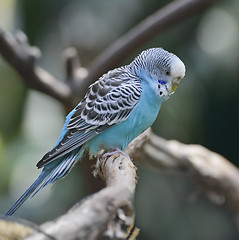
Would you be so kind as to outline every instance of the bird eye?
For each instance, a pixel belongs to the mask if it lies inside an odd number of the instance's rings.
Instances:
[[[167,76],[171,74],[170,73],[169,71],[165,71],[167,72],[165,73]]]

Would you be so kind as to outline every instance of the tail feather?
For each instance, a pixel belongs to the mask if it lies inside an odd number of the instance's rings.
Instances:
[[[26,191],[17,201],[12,207],[6,214],[6,216],[12,215],[30,196],[34,194],[34,192],[36,192],[40,185],[44,180],[46,176],[45,176],[44,172],[42,172],[35,182],[29,187]]]
[[[6,216],[12,215],[29,197],[33,197],[36,194],[43,188],[50,183],[54,183],[58,178],[61,178],[65,176],[72,168],[75,165],[76,161],[76,155],[72,156],[73,155],[70,155],[58,165],[55,166],[51,168],[46,169],[44,168],[42,172],[36,180],[26,191],[17,201],[6,214]]]

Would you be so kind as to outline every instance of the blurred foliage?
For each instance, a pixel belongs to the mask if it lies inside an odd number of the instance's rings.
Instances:
[[[156,37],[137,52],[150,47],[160,46],[175,53],[185,62],[187,73],[176,93],[163,107],[153,128],[156,133],[168,139],[177,139],[186,143],[199,143],[223,155],[237,165],[239,155],[237,150],[239,126],[239,115],[238,111],[239,93],[238,69],[239,59],[239,27],[239,0],[219,1],[205,11],[165,32],[162,36]],[[64,79],[64,67],[61,53],[67,46],[74,46],[78,49],[82,63],[87,66],[93,58],[111,43],[140,21],[170,1],[144,0],[109,0],[93,1],[82,0],[78,1],[56,0],[52,1],[28,0],[0,0],[0,16],[1,26],[6,30],[14,32],[18,27],[25,31],[31,43],[40,47],[42,54],[39,64],[60,79]],[[34,180],[39,173],[35,165],[42,155],[52,147],[59,136],[65,113],[60,103],[43,94],[27,89],[16,73],[0,58],[0,212],[4,213]],[[199,186],[187,176],[174,176],[148,169],[139,166],[139,180],[136,199],[136,216],[137,226],[141,228],[139,239],[158,239],[211,240],[238,239],[239,235],[234,218],[234,213],[209,201],[202,192]],[[83,174],[79,163],[67,177],[54,185],[53,190],[49,187],[38,194],[18,211],[17,215],[38,222],[49,220],[64,212],[74,203],[86,195],[92,187]],[[130,63],[135,54],[123,63]]]

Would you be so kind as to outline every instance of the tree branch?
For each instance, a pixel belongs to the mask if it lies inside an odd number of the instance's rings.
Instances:
[[[239,169],[224,157],[216,153],[211,151],[200,145],[189,145],[181,143],[175,140],[168,141],[154,134],[149,130],[148,130],[133,141],[128,147],[126,151],[132,157],[138,160],[143,164],[151,166],[155,169],[163,170],[163,172],[176,173],[181,173],[189,175],[197,181],[202,186],[208,197],[216,203],[221,204],[225,203],[228,207],[238,213],[239,213]],[[133,151],[135,147],[136,151]]]
[[[50,236],[59,240],[64,239],[83,239],[101,239],[104,237],[109,237],[106,239],[125,239],[128,227],[134,223],[134,219],[133,202],[137,178],[136,173],[136,169],[132,162],[122,153],[117,155],[113,155],[107,159],[105,158],[97,162],[94,174],[102,178],[106,182],[106,187],[100,191],[92,195],[87,197],[74,206],[69,212],[50,222],[43,224],[38,232],[30,236],[27,240],[42,240],[49,239]],[[174,140],[172,141],[167,141],[155,135],[149,129],[131,142],[126,151],[131,157],[140,161],[141,163],[152,166],[157,169],[172,173],[181,173],[189,175],[196,180],[203,188],[211,200],[220,199],[215,203],[220,204],[225,203],[232,210],[239,214],[239,170],[232,164],[222,156],[207,149],[199,145],[186,145]]]
[[[71,101],[71,93],[72,91],[69,85],[60,81],[52,76],[52,75],[43,69],[36,66],[36,59],[40,57],[40,50],[35,47],[31,47],[29,44],[26,36],[23,32],[19,31],[15,37],[9,33],[7,33],[0,29],[0,53],[8,62],[19,74],[23,79],[26,85],[41,92],[45,93],[55,98],[66,105],[67,102]]]
[[[0,27],[0,53],[7,61],[19,74],[27,85],[32,88],[47,94],[60,101],[68,111],[76,105],[80,99],[82,99],[89,85],[98,79],[102,74],[115,67],[128,56],[154,36],[161,34],[166,30],[180,22],[194,15],[198,12],[208,7],[214,0],[181,0],[179,1],[174,1],[150,16],[144,20],[120,38],[95,59],[89,67],[89,71],[78,65],[76,51],[71,49],[66,56],[66,78],[68,81],[64,82],[60,81],[54,77],[48,72],[36,65],[36,60],[40,55],[39,49],[30,46],[24,33],[18,32],[15,37],[9,33],[5,33]]]
[[[51,96],[62,102],[68,110],[83,96],[89,84],[93,82],[106,71],[117,66],[121,61],[156,34],[161,34],[167,29],[207,7],[214,0],[186,0],[184,1],[176,1],[163,8],[143,21],[114,43],[92,62],[88,71],[79,64],[75,49],[71,49],[66,52],[66,82],[61,82],[46,71],[36,65],[36,60],[40,55],[40,51],[36,48],[30,46],[25,35],[20,32],[15,36],[0,30],[0,53],[20,75],[28,86]],[[78,237],[82,239],[95,239],[100,237],[107,236],[111,239],[123,239],[126,235],[126,230],[133,222],[133,202],[136,180],[135,166],[123,155],[115,156],[105,159],[97,163],[97,174],[106,181],[106,187],[97,193],[83,200],[67,213],[53,221],[43,225],[42,230],[58,239],[72,239]],[[167,141],[155,135],[148,130],[133,141],[126,150],[131,157],[160,170],[176,173],[187,173],[198,182],[211,197],[211,193],[220,197],[220,203],[225,203],[232,209],[239,213],[239,170],[223,157],[199,145],[186,145],[176,141]],[[37,234],[33,236],[44,240],[44,235]]]
[[[106,187],[100,191],[88,197],[77,204],[68,212],[56,219],[41,226],[42,231],[55,238],[58,240],[85,239],[103,239],[103,237],[110,239],[126,239],[128,234],[127,229],[134,224],[134,219],[133,202],[136,183],[136,169],[132,162],[123,154],[118,154],[110,156],[108,159],[104,158],[97,162],[95,174],[101,177],[106,182]],[[40,240],[47,239],[49,238],[41,233],[36,233],[27,238],[29,240]]]

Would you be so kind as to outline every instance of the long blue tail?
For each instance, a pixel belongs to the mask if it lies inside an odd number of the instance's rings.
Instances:
[[[29,187],[26,191],[18,200],[11,208],[6,214],[6,216],[12,215],[30,196],[34,195],[37,190],[41,184],[44,180],[46,176],[45,176],[44,172],[42,172],[35,182]]]
[[[29,197],[32,197],[48,184],[50,183],[54,183],[58,178],[62,178],[63,177],[69,172],[76,162],[76,155],[70,155],[58,165],[52,166],[53,167],[47,166],[45,167],[39,176],[36,180],[26,191],[17,201],[6,214],[6,216],[12,215]]]

